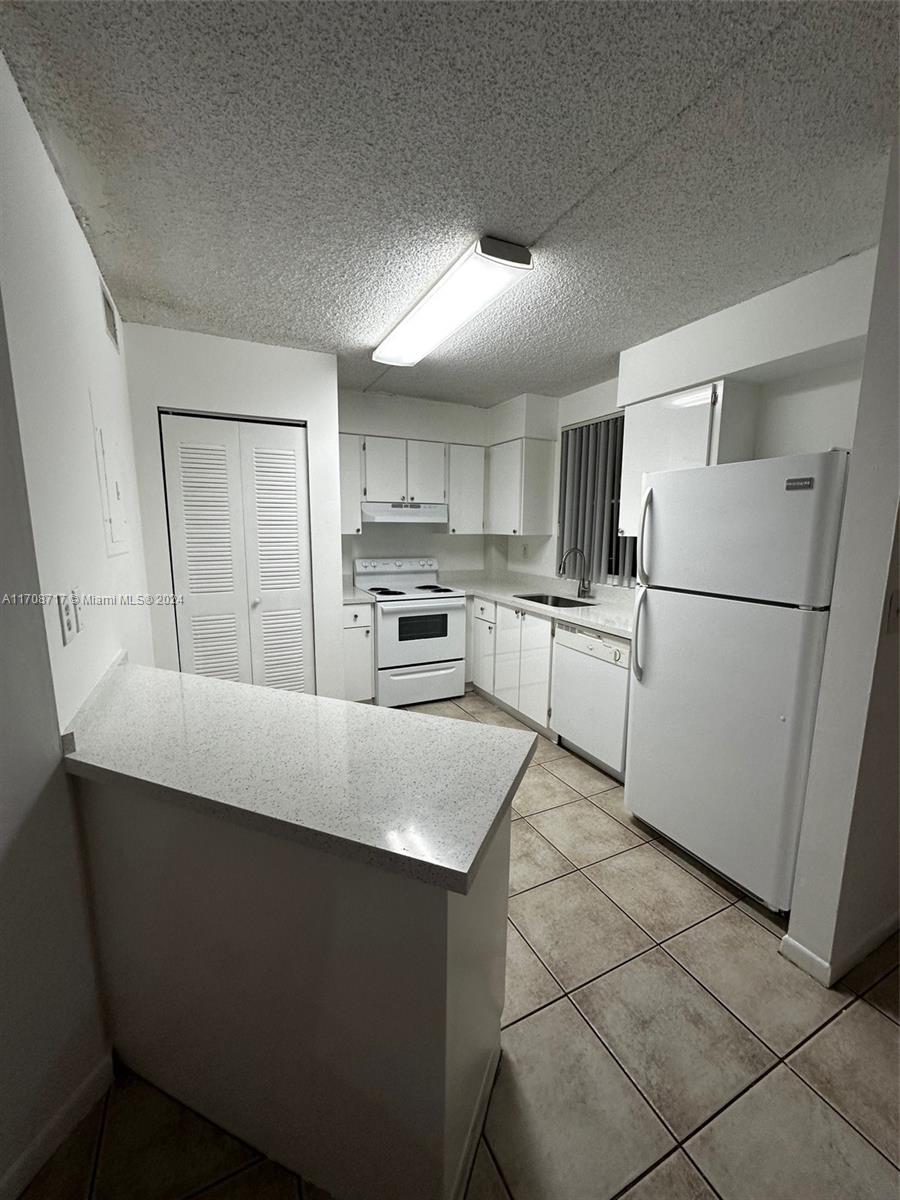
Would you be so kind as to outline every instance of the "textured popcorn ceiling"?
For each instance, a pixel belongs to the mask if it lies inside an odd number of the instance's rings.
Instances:
[[[0,42],[125,319],[338,353],[341,385],[488,405],[519,393],[563,394],[613,375],[619,350],[852,254],[877,240],[889,141],[896,128],[897,7],[854,1],[539,2],[109,3],[95,3],[16,2],[0,7]],[[483,232],[533,246],[535,270],[527,280],[415,368],[388,368],[370,361],[372,347],[468,244]]]

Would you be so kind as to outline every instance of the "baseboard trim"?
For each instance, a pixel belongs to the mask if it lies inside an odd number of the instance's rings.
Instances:
[[[453,1185],[448,1194],[454,1200],[463,1200],[473,1160],[476,1153],[484,1122],[490,1097],[500,1060],[500,1052],[499,1047],[491,1057],[487,1065],[479,1091],[478,1098],[466,1137],[463,1152],[460,1157]]]
[[[830,964],[785,933],[781,941],[780,948],[781,954],[825,987],[830,987],[833,978]]]
[[[830,962],[819,957],[806,947],[786,934],[781,941],[781,953],[792,962],[825,986],[830,987],[866,957],[898,929],[897,916],[891,916],[859,942],[853,950]]]
[[[112,1080],[112,1057],[107,1053],[94,1067],[83,1081],[65,1101],[50,1120],[29,1144],[25,1150],[0,1178],[0,1200],[15,1200],[27,1186],[52,1155],[103,1095]]]

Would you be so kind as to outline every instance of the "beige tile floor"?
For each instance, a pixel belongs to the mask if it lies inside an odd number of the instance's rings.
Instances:
[[[859,1200],[896,1200],[900,1190],[898,1135],[898,940],[896,934],[828,992],[777,954],[783,922],[624,812],[622,787],[593,767],[543,738],[514,802],[503,1053],[466,1200]],[[123,1069],[106,1096],[26,1191],[21,1200],[329,1200],[325,1195]],[[459,701],[416,706],[438,716],[516,726],[516,720],[471,692]]]

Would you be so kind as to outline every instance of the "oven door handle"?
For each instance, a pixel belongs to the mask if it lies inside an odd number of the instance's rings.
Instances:
[[[399,601],[383,601],[378,603],[378,612],[383,619],[394,614],[403,616],[416,615],[423,615],[460,610],[465,608],[465,597],[457,597],[445,600],[421,601],[417,600]]]

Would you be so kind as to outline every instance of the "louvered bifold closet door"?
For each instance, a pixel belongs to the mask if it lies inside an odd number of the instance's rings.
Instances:
[[[181,671],[243,682],[252,682],[240,457],[239,425],[231,421],[165,414],[161,418],[169,531],[175,593],[184,598],[175,608]]]
[[[269,425],[247,422],[240,425],[241,472],[244,502],[244,519],[253,683],[311,693],[315,692],[315,683],[306,429],[301,427]]]

